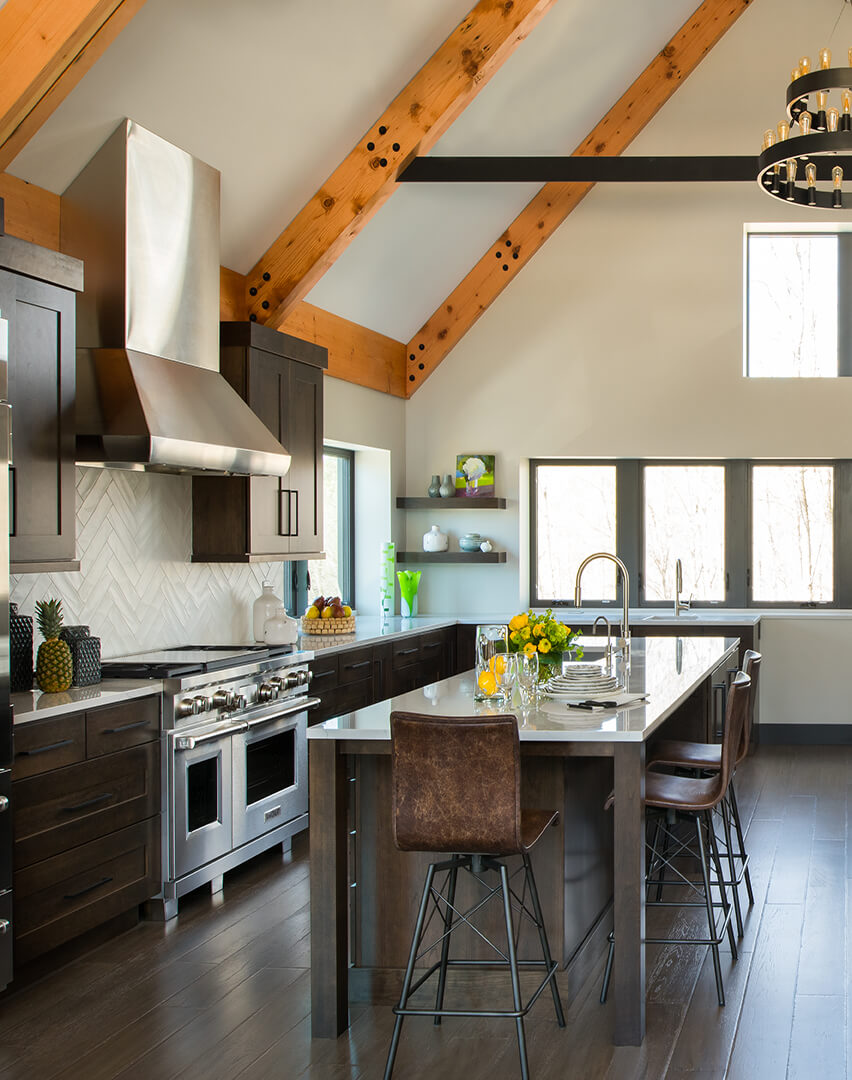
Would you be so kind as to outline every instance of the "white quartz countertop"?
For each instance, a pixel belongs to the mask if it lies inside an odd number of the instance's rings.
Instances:
[[[640,742],[646,739],[702,682],[721,662],[736,651],[739,639],[715,637],[660,637],[633,640],[627,684],[628,692],[647,695],[647,702],[627,708],[590,712],[571,711],[562,703],[544,698],[537,707],[527,711],[474,700],[474,672],[467,672],[308,728],[308,739],[342,739],[360,741],[387,741],[390,737],[390,713],[395,710],[459,717],[482,714],[517,713],[521,741],[572,742]]]
[[[162,691],[162,682],[155,680],[110,679],[90,686],[72,688],[62,693],[45,693],[38,690],[14,693],[10,697],[14,710],[14,721],[16,725],[38,719],[42,719],[80,711],[82,709],[119,704],[130,699],[152,695],[159,695]]]

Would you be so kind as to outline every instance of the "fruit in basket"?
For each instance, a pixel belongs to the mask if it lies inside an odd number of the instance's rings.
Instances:
[[[327,606],[322,609],[321,616],[322,619],[327,619],[332,618],[333,613],[331,606]]]
[[[321,613],[327,605],[327,603],[323,595],[319,595],[314,601],[312,606],[314,607]]]
[[[57,637],[63,624],[62,600],[51,599],[35,603],[36,616],[39,629],[45,640],[38,648],[36,670],[36,681],[41,690],[48,693],[56,693],[66,691],[71,686],[73,674],[72,656],[68,644]]]
[[[343,616],[349,618],[352,614],[352,608],[348,605],[343,605]]]
[[[332,617],[336,619],[345,618],[344,608],[340,603],[332,605]]]
[[[316,619],[320,617],[320,612],[315,605],[311,605],[305,613],[305,619]]]

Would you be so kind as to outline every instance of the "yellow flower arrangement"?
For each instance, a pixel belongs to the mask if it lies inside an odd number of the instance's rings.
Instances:
[[[568,654],[578,660],[583,654],[582,649],[573,643],[579,633],[553,617],[551,608],[544,613],[537,613],[532,610],[515,615],[509,622],[509,653],[521,652],[528,657],[538,654],[542,679],[548,678],[553,670],[560,670],[563,655]]]

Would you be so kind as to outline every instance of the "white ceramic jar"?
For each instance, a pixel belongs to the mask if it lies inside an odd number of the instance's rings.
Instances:
[[[440,552],[447,551],[449,546],[448,535],[440,531],[439,525],[432,525],[430,529],[423,537],[423,548],[424,552]]]
[[[284,605],[279,603],[271,616],[267,618],[264,624],[263,639],[266,644],[271,645],[295,644],[298,639],[298,624],[296,620],[288,616]]]
[[[264,623],[275,614],[277,608],[282,605],[282,601],[274,594],[272,582],[264,581],[262,585],[262,593],[253,603],[253,634],[256,642],[264,642]]]

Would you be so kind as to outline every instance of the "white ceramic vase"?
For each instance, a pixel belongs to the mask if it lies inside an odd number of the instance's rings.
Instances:
[[[432,525],[430,529],[423,537],[423,548],[424,552],[440,552],[447,551],[449,546],[448,535],[440,531],[439,525]]]
[[[264,626],[267,619],[271,618],[282,604],[282,600],[275,595],[272,583],[265,580],[262,584],[262,593],[253,603],[253,634],[256,642],[264,642]]]

